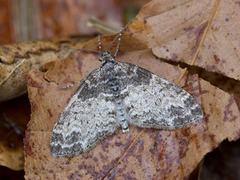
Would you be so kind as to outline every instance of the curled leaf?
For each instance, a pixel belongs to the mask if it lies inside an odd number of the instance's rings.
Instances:
[[[68,53],[57,52],[56,49],[63,46],[75,43],[76,39],[66,38],[58,38],[50,40],[32,41],[0,46],[0,101],[8,100],[19,96],[23,94],[27,91],[26,87],[27,79],[27,74],[30,70],[34,69],[38,69],[42,67],[45,63],[53,61],[67,56]],[[77,42],[81,43],[82,41]],[[86,38],[82,40],[86,40]]]

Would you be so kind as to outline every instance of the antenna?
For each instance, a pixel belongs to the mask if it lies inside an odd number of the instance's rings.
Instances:
[[[136,17],[134,18],[130,21],[128,23],[125,27],[120,29],[119,33],[117,35],[110,44],[107,50],[108,50],[108,52],[111,47],[114,41],[118,38],[118,42],[113,58],[115,58],[117,53],[118,52],[121,38],[122,31],[126,29],[127,27]],[[99,54],[103,51],[101,51],[101,46],[100,35],[98,35],[98,41],[99,47],[99,51],[94,50],[90,49],[80,48],[71,48],[65,47],[56,49],[57,51],[64,50],[81,50],[85,51],[94,52]]]
[[[118,42],[115,53],[114,54],[113,58],[115,58],[119,48],[121,37],[122,31],[126,29],[131,22],[135,19],[136,19],[136,17],[134,18],[130,21],[128,23],[124,28],[121,28],[119,33],[118,34],[113,40],[110,44],[107,50],[108,50],[108,52],[111,47],[113,43],[117,38],[118,37],[119,37],[118,40]]]

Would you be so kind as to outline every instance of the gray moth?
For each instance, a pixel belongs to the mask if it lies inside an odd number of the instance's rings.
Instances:
[[[125,62],[119,62],[115,60],[121,37],[121,33],[127,26],[123,27],[110,45],[107,51],[101,51],[100,37],[99,40],[99,51],[89,50],[99,53],[99,59],[102,63],[100,67],[89,74],[82,80],[80,85],[55,124],[51,138],[50,148],[51,154],[55,157],[71,157],[88,151],[94,147],[98,142],[111,135],[120,127],[124,133],[129,131],[130,124],[143,128],[152,128],[168,130],[183,128],[194,123],[203,118],[203,113],[200,106],[194,98],[187,92],[178,86],[154,74],[147,70],[133,64]],[[109,50],[112,43],[118,36],[118,44],[114,56],[112,56]]]

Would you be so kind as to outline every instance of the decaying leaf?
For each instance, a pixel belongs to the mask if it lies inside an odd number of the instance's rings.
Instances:
[[[70,98],[78,87],[76,86],[64,90],[60,88],[78,81],[100,65],[95,54],[79,52],[75,52],[60,61],[55,61],[45,65],[44,71],[34,70],[29,73],[28,84],[28,89],[32,110],[31,120],[28,125],[25,141],[25,165],[26,179],[88,179],[93,178],[97,179],[112,178],[159,179],[180,179],[187,178],[206,154],[214,149],[225,139],[232,141],[238,139],[240,132],[239,99],[216,87],[195,75],[186,75],[185,70],[160,60],[159,57],[177,61],[181,61],[187,64],[193,64],[207,69],[209,59],[203,59],[203,54],[210,50],[206,47],[205,43],[215,44],[210,35],[214,36],[211,27],[214,27],[215,19],[227,14],[222,12],[227,1],[187,1],[175,1],[168,3],[161,1],[153,1],[144,6],[137,17],[123,33],[120,48],[117,60],[133,63],[151,71],[168,80],[178,84],[195,97],[200,104],[204,113],[204,119],[193,125],[186,128],[172,131],[167,131],[152,129],[144,129],[131,126],[129,133],[123,134],[120,129],[113,135],[107,138],[90,151],[71,158],[53,158],[50,153],[50,140],[53,127]],[[223,63],[220,57],[211,70],[215,72],[220,72],[228,77],[237,78],[233,75],[237,70],[235,66],[232,75],[230,65],[221,69]],[[107,48],[114,36],[102,36],[103,50]],[[94,49],[98,47],[97,38],[84,44],[85,48]],[[226,43],[210,49],[213,56],[222,57],[218,53],[223,46],[227,46]],[[232,58],[229,63],[237,62],[237,58]],[[220,27],[224,29],[224,23]]]

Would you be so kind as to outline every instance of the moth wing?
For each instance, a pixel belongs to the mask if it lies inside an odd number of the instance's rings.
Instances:
[[[103,139],[107,136],[113,134],[118,127],[119,126],[116,120],[116,111],[114,102],[111,99],[110,95],[100,91],[104,89],[98,88],[98,79],[101,69],[98,68],[87,76],[70,100],[68,104],[60,116],[54,127],[51,139],[50,147],[51,153],[54,157],[71,157],[78,154],[85,152],[89,150],[96,145],[99,141]],[[104,83],[100,85],[104,88]]]
[[[123,87],[121,90],[121,95],[123,98],[125,106],[129,116],[129,123],[140,127],[147,128],[153,128],[164,129],[168,130],[182,128],[194,123],[199,120],[203,118],[203,114],[200,106],[194,98],[187,92],[178,86],[142,68],[132,64],[128,63],[121,63],[122,71],[131,72],[122,76],[121,83],[122,81],[121,87]]]

